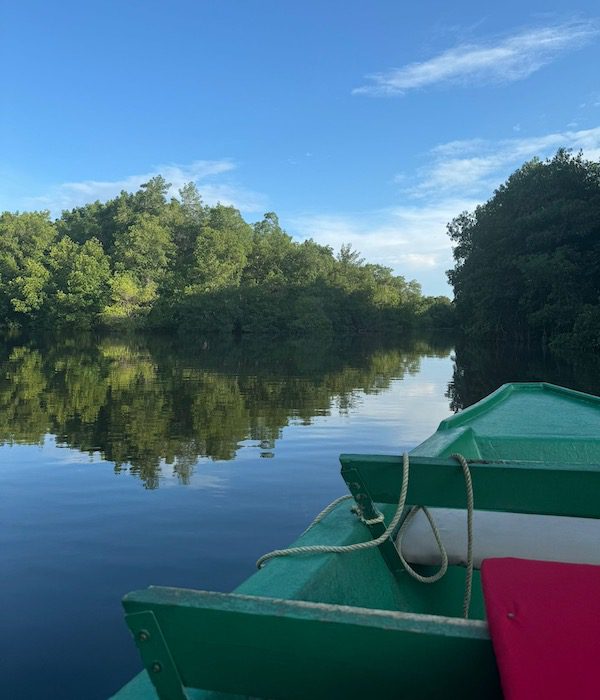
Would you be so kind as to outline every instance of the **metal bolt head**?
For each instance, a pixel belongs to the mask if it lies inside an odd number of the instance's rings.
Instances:
[[[144,642],[149,640],[150,639],[150,635],[148,631],[144,629],[143,629],[139,631],[138,636],[138,640]]]
[[[157,673],[161,672],[162,668],[161,664],[158,662],[153,662],[150,667],[150,669],[153,673]]]

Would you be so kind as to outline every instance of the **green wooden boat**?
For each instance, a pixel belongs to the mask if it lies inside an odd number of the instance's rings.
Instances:
[[[406,503],[430,506],[450,561],[445,575],[433,584],[424,584],[408,574],[393,542],[397,528],[376,547],[333,553],[301,553],[273,558],[231,594],[156,587],[128,594],[123,601],[127,622],[143,660],[144,670],[114,696],[120,700],[191,700],[244,697],[266,698],[451,697],[502,697],[498,673],[485,615],[478,568],[480,560],[501,555],[600,564],[600,398],[543,383],[507,384],[477,404],[443,421],[434,434],[411,452]],[[341,455],[342,476],[358,507],[351,510],[349,501],[340,502],[301,536],[293,546],[348,546],[380,538],[397,511],[405,469],[402,457],[367,455]],[[441,556],[421,510],[404,529],[402,548],[405,557],[423,577],[435,572]],[[474,495],[472,556],[467,558],[467,515],[466,476],[454,453],[466,457]],[[469,619],[462,617],[467,564],[474,563]],[[409,509],[402,508],[398,527]]]

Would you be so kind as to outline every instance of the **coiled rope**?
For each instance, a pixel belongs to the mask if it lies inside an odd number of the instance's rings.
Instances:
[[[414,506],[408,513],[398,533],[398,543],[394,545],[403,566],[409,575],[421,583],[434,583],[444,576],[448,568],[448,557],[437,526],[429,510],[424,506]],[[405,559],[401,550],[402,539],[410,522],[419,510],[423,511],[430,525],[441,555],[441,564],[439,570],[431,576],[423,576],[414,570]],[[379,546],[392,536],[400,521],[404,511],[408,489],[410,464],[408,453],[403,454],[403,469],[401,490],[397,508],[390,523],[379,537],[368,541],[346,545],[310,545],[274,550],[260,557],[256,564],[258,569],[262,568],[267,561],[276,558],[303,554],[346,553],[370,549]],[[468,618],[472,587],[473,563],[472,546],[473,542],[472,525],[474,502],[471,474],[466,460],[461,454],[453,454],[452,458],[456,459],[461,465],[465,480],[467,499],[467,566],[465,592],[463,602],[463,616]],[[318,523],[340,503],[354,498],[350,495],[345,495],[335,500],[319,513],[303,534],[307,532]],[[365,520],[359,512],[359,516],[365,524],[369,525],[385,521],[380,513],[373,519]]]

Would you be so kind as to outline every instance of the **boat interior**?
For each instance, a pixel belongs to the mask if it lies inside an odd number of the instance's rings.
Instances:
[[[502,697],[486,618],[479,567],[486,558],[509,557],[599,564],[600,499],[600,399],[544,384],[508,384],[474,406],[442,422],[437,432],[410,453],[406,504],[430,507],[449,555],[447,574],[433,584],[421,583],[406,572],[393,539],[401,525],[380,546],[337,553],[302,553],[274,558],[230,594],[153,587],[128,594],[123,601],[127,620],[147,669],[117,696],[121,700],[137,699],[150,688],[159,698],[192,698],[182,687],[211,688],[226,695],[197,693],[194,698],[230,697],[238,693],[260,697],[295,697],[294,684],[313,697],[363,697],[371,692],[371,678],[379,678],[379,697],[397,697],[397,664],[412,668],[403,690],[420,697],[436,697],[441,672],[448,692],[468,697]],[[401,457],[385,455],[341,455],[341,475],[354,499],[339,503],[291,546],[349,546],[381,537],[397,510],[407,463]],[[402,551],[416,572],[427,577],[439,569],[439,552],[421,511],[403,534]],[[474,496],[473,524],[473,577],[468,619],[463,618],[466,578],[467,478],[456,453],[466,458]],[[160,671],[166,663],[171,672],[152,676],[153,666]]]

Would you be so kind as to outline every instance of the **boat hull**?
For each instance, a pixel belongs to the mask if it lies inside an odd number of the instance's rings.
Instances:
[[[441,693],[466,697],[501,697],[500,683],[487,626],[478,570],[474,572],[470,620],[461,620],[465,575],[463,566],[450,566],[446,575],[434,585],[423,585],[409,576],[400,563],[390,539],[383,547],[340,554],[297,555],[271,560],[231,594],[152,588],[128,594],[123,602],[128,622],[146,669],[113,697],[120,700],[258,697],[269,698],[439,697]],[[480,403],[442,422],[436,433],[412,451],[408,503],[463,509],[466,501],[463,474],[451,454],[461,452],[470,462],[476,508],[509,512],[600,518],[600,399],[546,384],[508,384]],[[357,502],[378,509],[389,523],[396,507],[402,475],[401,458],[348,455],[341,457],[343,477]],[[369,532],[344,501],[291,546],[350,545],[368,540]],[[377,537],[386,527],[380,523],[369,526],[371,538]],[[421,573],[428,574],[433,570],[422,566]]]

